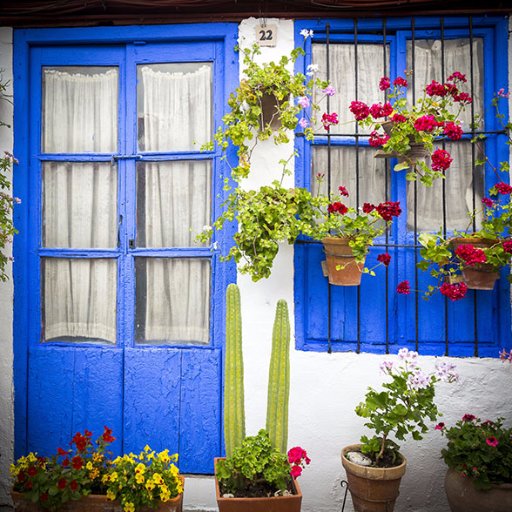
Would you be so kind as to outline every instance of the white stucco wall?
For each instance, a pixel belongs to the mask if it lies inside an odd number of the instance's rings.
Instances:
[[[334,512],[340,510],[342,494],[339,485],[340,480],[345,477],[340,460],[341,447],[358,440],[363,431],[363,420],[355,415],[354,407],[364,396],[367,386],[378,386],[382,380],[378,369],[383,357],[369,354],[340,353],[336,354],[303,352],[292,349],[291,358],[292,371],[291,380],[289,446],[299,445],[307,449],[313,462],[300,479],[304,497],[303,512]],[[241,289],[244,338],[246,421],[248,434],[254,434],[265,425],[267,380],[273,318],[277,300],[282,297],[288,301],[293,327],[293,248],[284,245],[275,262],[272,277],[254,284],[247,276],[239,276],[238,281]],[[488,419],[502,416],[512,420],[512,402],[510,398],[512,367],[497,360],[468,358],[451,360],[457,364],[461,379],[459,384],[439,385],[437,401],[445,422],[451,425],[465,413],[472,413]],[[449,512],[443,489],[445,467],[439,456],[444,440],[437,432],[433,432],[420,442],[405,442],[402,449],[409,461],[395,512]],[[0,452],[0,506],[6,502],[8,486],[7,463],[12,454],[13,434],[12,389],[12,285],[0,284]],[[254,171],[246,186],[256,187],[275,178],[274,170],[280,158],[287,158],[293,150],[292,145],[275,147],[272,140],[259,145],[254,155]],[[189,478],[186,483],[185,504],[187,510],[215,508],[214,486],[212,478]],[[293,46],[293,21],[266,20],[278,26],[278,47],[263,49],[261,58],[277,60],[281,54],[288,54]],[[8,77],[11,69],[11,30],[0,28],[0,68],[6,69]],[[258,20],[248,19],[240,24],[240,42],[243,47],[252,44]],[[3,129],[0,133],[0,149],[10,149],[12,144],[11,133]],[[427,368],[433,369],[436,359],[422,356],[421,360]],[[349,497],[346,512],[353,512]],[[7,107],[0,114],[9,116],[11,112]]]
[[[13,445],[13,404],[12,365],[13,361],[12,338],[13,291],[12,280],[4,283],[0,281],[0,508],[8,502],[9,483],[7,478],[9,465],[12,459]],[[10,81],[12,86],[12,28],[0,28],[0,67],[2,79]],[[4,127],[0,127],[0,153],[6,150],[12,152],[13,139],[11,129]],[[8,124],[12,124],[13,109],[11,104],[6,101],[0,101],[0,119]]]

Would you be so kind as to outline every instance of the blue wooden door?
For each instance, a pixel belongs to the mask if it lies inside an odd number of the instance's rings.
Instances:
[[[17,451],[34,450],[45,455],[67,445],[75,431],[87,429],[99,434],[107,424],[118,438],[113,447],[116,452],[140,451],[147,443],[156,450],[167,448],[180,454],[180,470],[190,473],[212,473],[214,456],[221,454],[221,393],[222,293],[226,283],[228,267],[218,264],[218,252],[195,241],[195,234],[214,217],[222,192],[220,152],[200,152],[200,145],[212,139],[213,128],[220,120],[225,102],[226,84],[223,41],[211,37],[205,42],[157,43],[145,40],[98,46],[34,46],[30,51],[30,147],[25,186],[26,222],[31,229],[22,236],[28,293],[23,306],[28,344],[18,360],[26,357],[26,408],[17,407]]]

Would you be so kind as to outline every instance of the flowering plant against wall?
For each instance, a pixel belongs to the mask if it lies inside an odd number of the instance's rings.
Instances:
[[[392,84],[387,76],[380,79],[380,90],[386,92],[388,101],[384,103],[376,103],[370,106],[360,101],[351,101],[350,110],[360,126],[372,129],[368,142],[372,147],[381,148],[383,155],[399,158],[399,163],[394,167],[396,171],[408,169],[406,178],[411,181],[418,180],[426,186],[431,186],[434,180],[444,176],[443,172],[449,169],[453,159],[446,150],[434,147],[435,141],[442,139],[456,141],[462,137],[463,131],[459,118],[460,114],[472,100],[469,94],[461,90],[461,86],[466,82],[466,77],[461,73],[456,71],[450,75],[445,83],[434,81],[424,87],[424,95],[412,106],[407,102],[406,91],[409,82],[403,77],[397,77]]]
[[[313,90],[321,90],[324,95],[332,96],[336,92],[329,83],[315,78],[315,68],[310,67],[306,74],[293,72],[289,69],[300,55],[304,54],[303,48],[295,48],[289,56],[284,56],[277,62],[258,64],[254,59],[260,52],[258,45],[244,50],[244,76],[235,92],[230,97],[228,103],[231,110],[222,118],[224,125],[217,130],[214,139],[225,153],[231,145],[237,146],[237,162],[233,165],[225,159],[230,168],[234,185],[225,177],[224,190],[229,192],[228,199],[222,204],[223,210],[211,226],[205,226],[197,238],[205,244],[229,223],[237,220],[239,230],[233,237],[235,244],[226,255],[221,256],[222,261],[234,259],[241,273],[249,273],[254,281],[269,276],[281,242],[293,243],[300,233],[304,222],[308,222],[312,212],[323,200],[314,198],[307,189],[283,187],[284,176],[291,174],[287,166],[295,154],[278,162],[277,174],[280,178],[256,190],[247,190],[241,185],[251,172],[251,157],[258,142],[272,138],[276,144],[289,143],[292,131],[299,125],[308,141],[313,138],[313,126],[319,107],[313,100]],[[268,119],[262,118],[265,99],[270,96],[275,98],[272,115]],[[326,130],[337,122],[336,114],[324,114],[321,121]],[[311,30],[307,30],[302,34],[305,38],[314,36]],[[201,148],[207,150],[213,150],[213,142]]]
[[[369,388],[364,400],[356,408],[356,414],[366,419],[365,426],[374,431],[375,435],[371,438],[365,435],[361,437],[361,451],[372,459],[373,465],[379,467],[389,467],[400,464],[399,446],[390,436],[402,441],[409,435],[415,440],[420,440],[429,429],[425,421],[436,421],[439,414],[438,409],[434,401],[436,384],[441,381],[454,382],[458,380],[454,365],[445,362],[437,363],[435,372],[429,373],[422,370],[419,364],[417,352],[403,348],[398,351],[398,362],[384,361],[381,365],[381,372],[392,380],[382,384],[383,391],[379,391]]]
[[[77,500],[92,493],[97,494],[105,494],[105,488],[103,478],[108,473],[110,452],[106,449],[115,439],[112,435],[112,430],[105,426],[103,434],[93,442],[91,432],[85,429],[84,433],[77,432],[72,439],[70,449],[58,448],[57,454],[50,458],[42,457],[32,452],[16,461],[10,468],[14,480],[13,490],[21,493],[30,501],[38,504],[44,509],[57,509],[68,501]]]
[[[512,483],[512,428],[503,427],[503,417],[493,421],[489,420],[483,421],[479,418],[471,414],[466,414],[449,429],[444,423],[440,423],[434,428],[440,431],[447,438],[448,444],[441,452],[443,459],[449,468],[453,469],[465,477],[470,478],[478,489],[490,489],[493,484]]]
[[[107,499],[116,500],[121,504],[124,512],[133,512],[144,507],[154,508],[160,502],[166,503],[183,493],[183,481],[179,474],[179,470],[177,466],[178,454],[170,455],[167,449],[157,453],[147,446],[138,455],[132,453],[117,457],[112,462],[109,472],[103,476],[102,481],[106,488]]]
[[[13,197],[11,193],[11,181],[9,177],[12,167],[17,161],[11,153],[5,151],[0,158],[0,281],[5,281],[9,278],[6,273],[6,266],[10,258],[5,253],[6,246],[11,243],[13,237],[17,232],[14,227],[12,217],[13,206],[16,202],[20,202],[19,199]],[[0,76],[0,101],[7,101],[9,97],[7,93],[8,82],[4,81]],[[0,126],[10,126],[1,120],[0,120]]]

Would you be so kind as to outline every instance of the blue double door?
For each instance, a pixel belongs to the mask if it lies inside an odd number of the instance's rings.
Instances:
[[[15,187],[23,199],[18,243],[18,290],[24,289],[17,316],[16,422],[18,455],[29,449],[47,455],[68,446],[73,433],[87,429],[99,436],[107,425],[117,438],[112,448],[117,453],[141,450],[148,443],[153,449],[178,452],[181,472],[204,474],[213,472],[213,457],[221,454],[221,404],[223,291],[229,266],[217,265],[217,252],[197,242],[195,236],[211,220],[222,198],[222,165],[219,150],[201,151],[201,145],[212,140],[214,127],[219,123],[225,103],[227,83],[224,39],[211,34],[205,41],[179,42],[140,40],[96,45],[35,43],[27,46],[30,60],[25,86],[30,98],[29,112],[28,151],[19,155],[22,178]]]

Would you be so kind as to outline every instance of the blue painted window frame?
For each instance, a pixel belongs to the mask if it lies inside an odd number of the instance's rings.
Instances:
[[[409,268],[406,274],[405,265],[399,265],[394,275],[390,273],[388,285],[389,323],[386,341],[367,341],[361,338],[359,345],[352,337],[348,340],[334,339],[329,343],[326,336],[317,334],[327,331],[327,310],[327,287],[319,269],[314,271],[309,268],[309,251],[316,251],[313,263],[317,265],[318,252],[321,248],[320,244],[301,244],[299,240],[295,247],[295,274],[294,278],[296,349],[307,351],[357,351],[377,353],[396,352],[399,347],[406,346],[411,349],[419,348],[420,353],[434,355],[474,356],[474,343],[454,343],[447,346],[445,341],[421,342],[416,348],[415,335],[415,311],[413,295],[401,297],[395,293],[396,283],[408,278],[414,285],[414,277]],[[388,18],[384,21],[380,19],[347,19],[303,20],[295,22],[295,46],[305,46],[306,55],[296,61],[296,71],[304,73],[312,58],[312,44],[326,42],[326,27],[329,26],[329,42],[354,42],[354,27],[356,22],[358,42],[383,42],[383,27],[385,22],[387,41],[390,45],[390,73],[392,78],[398,75],[397,71],[406,69],[406,40],[411,37],[411,18]],[[490,104],[493,93],[508,83],[508,51],[498,52],[497,48],[508,49],[508,17],[472,17],[473,38],[481,37],[484,41],[484,106],[486,129],[495,130],[498,126]],[[497,357],[499,348],[511,346],[511,325],[510,286],[506,278],[506,269],[503,269],[497,288],[492,294],[492,302],[494,329],[492,342],[479,344],[479,357]],[[311,143],[301,136],[296,136],[295,145],[298,155],[295,164],[295,181],[297,186],[311,187],[312,147],[327,145],[327,136],[319,136]],[[344,291],[346,297],[343,303],[338,287],[331,287],[331,329],[336,322],[343,324],[350,322],[350,313],[346,314],[344,308],[357,307],[357,288]],[[416,17],[414,21],[414,39],[440,37],[441,19],[436,17]],[[445,39],[468,36],[469,18],[453,17],[442,20]],[[486,142],[486,153],[497,161],[508,160],[509,156],[503,135],[493,135]],[[410,244],[415,235],[406,229],[406,215],[402,214],[391,230],[389,236],[389,243]],[[389,182],[391,190],[389,200],[399,200],[405,205],[406,184],[403,173],[391,173]],[[363,276],[363,280],[372,278],[377,294],[381,294],[374,307],[382,306],[385,299],[385,271],[380,267],[377,277]],[[449,321],[453,329],[455,316],[471,306],[460,303],[449,304]],[[340,137],[331,137],[331,147],[354,144]],[[495,182],[495,176],[488,170],[485,175],[486,189]],[[300,32],[304,29],[314,30],[314,37],[305,41]],[[431,301],[421,305],[424,322],[426,312],[431,305]],[[490,320],[479,313],[479,325]],[[364,146],[368,143],[362,137],[358,145]],[[508,110],[503,113],[508,117]],[[386,316],[382,309],[381,316]]]
[[[124,81],[124,67],[135,63],[138,47],[145,44],[172,44],[185,49],[196,43],[211,43],[211,60],[219,58],[213,74],[214,97],[213,107],[215,123],[219,123],[226,109],[228,96],[238,82],[238,56],[235,51],[238,35],[238,23],[200,23],[175,25],[47,29],[14,29],[14,151],[19,162],[14,173],[14,193],[23,200],[15,209],[14,218],[19,234],[15,237],[13,274],[15,291],[14,322],[14,363],[15,405],[15,452],[18,457],[27,451],[27,397],[29,348],[41,342],[40,259],[45,257],[88,258],[115,258],[123,262],[118,266],[117,333],[116,348],[128,347],[134,344],[135,285],[134,260],[135,256],[190,257],[207,258],[211,263],[210,322],[210,343],[204,346],[194,345],[194,349],[210,350],[223,347],[225,310],[224,291],[228,283],[237,281],[235,264],[220,262],[220,255],[229,250],[236,225],[227,226],[213,241],[218,243],[218,248],[135,249],[126,254],[129,239],[135,239],[135,206],[127,207],[124,202],[126,182],[120,169],[126,164],[121,157],[118,161],[118,213],[123,214],[119,247],[110,250],[96,249],[87,250],[43,248],[41,242],[41,170],[43,161],[52,160],[110,162],[113,156],[122,156],[127,152],[141,154],[140,161],[199,159],[212,159],[212,220],[219,216],[227,193],[223,188],[223,177],[229,175],[229,170],[222,159],[222,150],[216,144],[212,152],[176,152],[162,156],[137,150],[137,140],[128,140],[124,128],[131,121],[135,123],[135,108],[128,112],[123,101],[119,101],[119,119],[127,118],[127,124],[120,121],[117,152],[104,154],[42,155],[40,147],[41,120],[33,126],[28,126],[26,120],[31,118],[31,112],[41,112],[41,96],[31,97],[29,91],[41,90],[40,73],[32,73],[44,48],[46,65],[52,65],[47,57],[54,52],[56,65],[77,64],[77,56],[81,65],[119,65],[120,85],[119,98],[124,97],[126,87],[135,92],[136,76],[132,72]],[[80,346],[95,349],[95,344],[81,342]],[[229,147],[227,156],[236,158],[236,152]],[[182,61],[190,61],[191,55],[184,51]],[[182,343],[160,346],[187,348]],[[77,346],[64,342],[58,342],[59,346]],[[135,199],[135,190],[129,193]],[[131,172],[136,173],[134,164]]]

